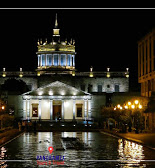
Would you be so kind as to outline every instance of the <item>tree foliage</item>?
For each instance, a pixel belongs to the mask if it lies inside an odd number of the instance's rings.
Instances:
[[[21,80],[17,80],[13,78],[11,79],[9,79],[5,81],[5,82],[1,87],[2,90],[11,91],[19,92],[20,94],[25,92],[29,91],[28,87],[24,81]]]

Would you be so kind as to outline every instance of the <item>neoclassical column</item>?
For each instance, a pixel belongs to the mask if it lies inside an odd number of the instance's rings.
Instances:
[[[39,99],[39,119],[41,119],[41,99]]]
[[[88,118],[91,118],[91,100],[88,100]]]
[[[47,66],[47,54],[45,54],[45,66]]]
[[[26,100],[24,98],[23,103],[23,118],[26,119],[27,118],[26,111]]]
[[[52,53],[52,67],[54,64],[54,55]]]
[[[60,67],[61,63],[61,54],[58,54],[58,64]]]
[[[75,115],[76,107],[75,105],[76,101],[77,100],[73,99],[73,119],[75,119]]]
[[[72,64],[72,55],[70,55],[70,66],[74,66]]]
[[[84,117],[86,120],[87,116],[87,100],[85,98],[84,103]]]
[[[53,101],[54,100],[50,99],[50,120],[53,120]]]
[[[38,54],[38,68],[40,65],[40,56]]]
[[[26,102],[27,106],[27,115],[26,119],[28,119],[29,121],[30,117],[30,99],[27,99],[27,104]]]
[[[68,59],[68,54],[66,54],[66,66],[68,66],[68,61],[67,63]]]
[[[62,107],[61,108],[62,120],[64,120],[64,100],[62,100]]]
[[[42,66],[42,55],[40,55],[40,66]]]
[[[75,67],[75,55],[72,55],[73,59],[73,65],[71,66]]]

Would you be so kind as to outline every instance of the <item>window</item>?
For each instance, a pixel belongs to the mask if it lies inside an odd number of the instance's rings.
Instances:
[[[71,60],[72,62],[71,57],[71,56],[72,55],[68,54],[67,59],[67,65],[70,66],[71,66]]]
[[[140,55],[139,60],[139,76],[141,76],[141,46],[139,46],[139,57]]]
[[[57,66],[58,66],[58,54],[54,54],[54,65]]]
[[[52,54],[47,54],[47,65],[50,66],[52,65]]]
[[[148,59],[147,48],[148,48],[147,45],[147,41],[145,41],[145,54],[146,58],[145,56],[146,60],[146,73],[148,73],[148,64],[147,57]]]
[[[112,99],[111,98],[112,94],[108,93],[106,95],[106,107],[111,107],[112,103]]]
[[[152,63],[151,59],[152,51],[151,38],[150,36],[149,49],[150,61],[150,73],[152,70],[151,65],[152,67],[151,63]]]
[[[119,92],[119,85],[117,83],[115,86],[115,92]]]
[[[89,83],[88,87],[88,91],[89,93],[92,92],[93,85],[90,85]]]
[[[76,104],[77,113],[76,117],[82,117],[82,104]]]
[[[144,46],[144,42],[142,45],[142,59],[143,63],[142,61],[143,65],[143,74],[141,75],[144,75],[144,51],[145,53]]]
[[[85,91],[85,85],[81,85],[81,90]]]
[[[38,66],[40,66],[40,64],[41,60],[40,55],[38,55]]]
[[[38,117],[38,104],[32,104],[32,117]]]
[[[61,54],[61,66],[66,66],[66,55],[65,54]]]
[[[42,59],[42,66],[45,66],[45,54],[43,54],[41,55]]]
[[[98,92],[102,92],[102,85],[98,85]]]
[[[110,88],[110,85],[107,85],[107,88]]]

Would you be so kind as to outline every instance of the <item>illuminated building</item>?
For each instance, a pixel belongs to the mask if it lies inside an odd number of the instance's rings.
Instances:
[[[148,103],[148,109],[146,110],[145,117],[145,127],[146,129],[155,130],[155,107],[154,109],[155,100],[154,96],[155,90],[155,72],[154,74],[155,68],[155,29],[154,29],[143,38],[139,41],[138,42],[138,81],[141,85],[141,96],[147,97],[152,100]]]
[[[38,51],[36,52],[38,60],[38,65],[36,71],[32,72],[25,72],[20,68],[20,72],[8,72],[5,68],[1,74],[1,79],[0,84],[2,84],[11,77],[17,80],[23,80],[29,88],[31,90],[21,95],[23,101],[22,104],[22,109],[19,115],[21,118],[26,119],[54,120],[59,117],[64,120],[83,119],[88,119],[97,117],[101,106],[108,106],[112,105],[112,101],[111,97],[113,93],[127,93],[129,90],[129,73],[128,68],[123,72],[112,72],[109,67],[106,72],[100,71],[93,71],[93,67],[90,68],[90,71],[86,72],[80,72],[76,70],[75,63],[75,59],[76,55],[75,48],[75,40],[72,39],[67,41],[68,40],[61,41],[60,34],[60,30],[58,26],[58,21],[56,16],[52,39],[49,43],[46,38],[44,42],[42,39],[38,40]]]
[[[141,94],[142,96],[151,97],[152,92],[154,92],[155,90],[155,77],[154,73],[155,67],[155,52],[154,54],[155,46],[155,40],[154,42],[155,34],[155,28],[153,31],[146,35],[143,39],[138,42],[138,80],[140,84],[141,82]]]

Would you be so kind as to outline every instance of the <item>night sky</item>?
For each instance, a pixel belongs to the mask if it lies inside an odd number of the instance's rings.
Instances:
[[[137,77],[138,61],[137,42],[145,35],[155,27],[154,17],[155,19],[155,10],[108,10],[103,9],[97,10],[86,9],[84,10],[79,9],[65,10],[60,9],[54,10],[55,9],[41,10],[37,9],[33,10],[27,9],[13,10],[4,10],[0,9],[0,45],[1,49],[0,58],[1,58],[0,65],[0,70],[4,67],[9,71],[15,71],[22,67],[24,71],[29,71],[37,69],[37,42],[38,38],[42,38],[44,42],[46,37],[51,43],[55,19],[56,12],[58,16],[58,26],[60,29],[61,40],[65,40],[66,37],[69,41],[71,38],[75,39],[76,45],[76,69],[79,71],[89,71],[90,66],[93,66],[94,71],[105,71],[108,66],[110,67],[110,71],[123,71],[127,66],[130,71],[130,82],[133,87],[137,88]]]

